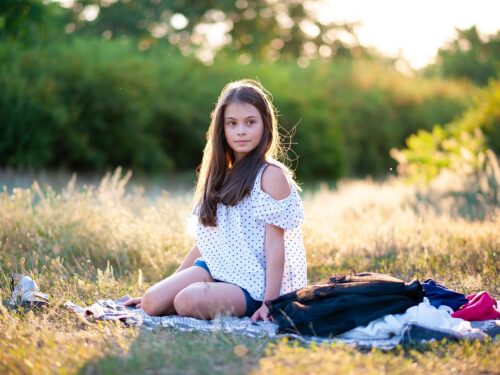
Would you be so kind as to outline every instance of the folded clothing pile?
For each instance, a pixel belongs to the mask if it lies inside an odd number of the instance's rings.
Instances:
[[[418,280],[408,283],[388,275],[366,272],[353,275],[332,276],[327,283],[308,286],[287,294],[267,303],[271,315],[279,325],[280,333],[292,333],[305,335],[326,336],[338,335],[357,327],[363,326],[372,321],[389,314],[397,314],[404,313],[408,308],[417,305],[423,301],[424,294],[422,286]]]

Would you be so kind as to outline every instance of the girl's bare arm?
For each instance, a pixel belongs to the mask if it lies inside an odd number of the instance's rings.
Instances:
[[[284,270],[285,257],[284,234],[284,230],[276,226],[270,224],[266,224],[265,245],[266,269],[266,275],[264,301],[272,300],[278,297],[280,292]]]
[[[265,241],[264,245],[265,249],[266,265],[266,286],[265,290],[264,301],[275,299],[279,296],[284,269],[285,256],[284,235],[284,229],[271,224],[266,224],[265,233]],[[285,199],[291,192],[288,182],[281,168],[270,164],[263,172],[261,183],[262,190],[269,194],[272,198],[278,200]]]
[[[178,268],[174,273],[176,273],[193,265],[195,260],[199,257],[201,256],[201,254],[198,249],[196,245],[186,256],[179,267]],[[134,297],[136,298],[132,298],[124,303],[125,306],[135,305],[137,308],[141,308],[141,305],[142,297]]]
[[[176,273],[184,269],[191,267],[194,263],[197,258],[201,256],[201,254],[198,249],[196,245],[191,250],[186,256],[178,268],[175,272]]]

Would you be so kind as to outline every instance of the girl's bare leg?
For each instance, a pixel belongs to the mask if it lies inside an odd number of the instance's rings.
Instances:
[[[243,291],[237,286],[233,284],[222,282],[197,282],[188,286],[182,290],[175,296],[174,301],[175,309],[179,315],[192,317],[200,319],[212,319],[219,314],[228,314],[239,317],[244,316],[246,309],[246,300]]]
[[[174,299],[179,292],[191,284],[199,282],[211,282],[213,280],[209,273],[203,268],[198,266],[192,266],[183,270],[173,274],[165,279],[152,286],[146,291],[141,300],[141,308],[149,315],[155,316],[166,315],[173,315],[178,313],[174,306]]]

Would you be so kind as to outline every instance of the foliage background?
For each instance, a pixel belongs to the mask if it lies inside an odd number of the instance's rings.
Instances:
[[[0,7],[0,166],[25,169],[58,169],[102,172],[120,166],[133,169],[135,173],[159,173],[194,170],[199,163],[210,113],[223,86],[230,81],[243,78],[259,79],[273,95],[290,161],[300,178],[332,180],[347,176],[385,176],[396,164],[388,151],[404,148],[406,138],[420,130],[432,131],[434,125],[455,122],[472,102],[481,87],[498,76],[500,34],[480,38],[477,29],[459,30],[456,40],[440,49],[436,63],[422,71],[404,75],[395,68],[396,62],[358,44],[355,25],[320,22],[313,11],[318,1],[298,2],[294,1],[278,2],[242,0],[234,2],[190,2],[189,6],[183,1],[68,1],[46,3],[40,0],[15,1],[7,0]],[[497,119],[484,134],[487,144],[498,142]],[[217,44],[202,32],[218,27],[223,37]]]

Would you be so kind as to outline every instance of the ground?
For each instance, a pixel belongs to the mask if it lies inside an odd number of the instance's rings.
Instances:
[[[99,184],[80,187],[72,181],[61,191],[56,192],[46,185],[13,190],[9,188],[0,193],[0,296],[5,305],[9,295],[8,278],[11,272],[22,272],[36,280],[42,291],[51,294],[51,303],[48,308],[28,313],[0,309],[0,374],[42,374],[65,373],[102,374],[116,373],[175,374],[289,374],[325,373],[402,374],[456,373],[461,374],[500,373],[500,347],[496,341],[451,343],[441,342],[384,352],[377,350],[366,352],[343,345],[304,346],[285,340],[257,340],[237,335],[181,333],[171,330],[151,333],[109,322],[88,324],[60,306],[68,300],[80,305],[87,305],[99,299],[141,294],[150,285],[174,271],[194,242],[186,224],[191,194],[166,193],[153,197],[127,185],[127,178],[116,173],[103,179]],[[314,283],[332,274],[367,271],[387,273],[406,280],[432,278],[452,289],[466,294],[487,289],[496,299],[500,297],[499,261],[500,243],[500,218],[498,206],[473,193],[439,187],[416,188],[396,178],[380,183],[368,180],[340,182],[334,189],[324,186],[307,187],[302,194],[306,218],[303,230],[307,253],[309,282]]]

